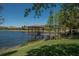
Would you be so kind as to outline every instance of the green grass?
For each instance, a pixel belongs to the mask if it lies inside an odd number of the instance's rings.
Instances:
[[[67,39],[62,39],[60,40],[50,40],[44,41],[46,40],[41,40],[33,42],[29,42],[29,43],[23,46],[18,47],[11,49],[5,50],[4,52],[0,53],[0,55],[4,56],[8,56],[6,55],[11,56],[20,56],[31,55],[35,56],[33,55],[39,55],[37,56],[41,55],[39,56],[43,55],[41,56],[48,55],[46,56],[53,55],[57,56],[58,55],[59,56],[60,55],[64,56],[62,55],[69,55],[67,56],[74,55],[79,55],[79,40],[77,39],[69,39],[71,40]]]

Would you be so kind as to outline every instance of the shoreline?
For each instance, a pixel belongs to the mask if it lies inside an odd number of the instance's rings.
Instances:
[[[1,31],[12,31],[23,32],[32,32],[32,30],[27,31],[29,30],[0,30]],[[43,31],[46,32],[51,32],[45,30]],[[55,31],[50,31],[53,32]],[[35,32],[34,30],[33,32]],[[40,32],[41,32],[41,31],[40,30]]]

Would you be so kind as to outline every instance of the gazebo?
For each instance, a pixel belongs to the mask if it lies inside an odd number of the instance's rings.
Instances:
[[[38,39],[43,38],[42,34],[44,33],[44,26],[28,26],[28,33],[32,35],[32,38],[33,36],[35,40]],[[38,38],[37,39],[37,37],[38,37]]]

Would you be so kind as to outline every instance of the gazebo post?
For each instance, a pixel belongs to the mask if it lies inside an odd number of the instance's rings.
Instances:
[[[29,33],[29,26],[28,28],[28,35]],[[29,37],[28,38],[29,40]]]
[[[45,32],[44,31],[44,26],[42,29],[42,34]],[[44,36],[43,34],[42,37],[43,39],[44,37]]]
[[[32,39],[33,37],[33,29],[31,27],[32,35]]]

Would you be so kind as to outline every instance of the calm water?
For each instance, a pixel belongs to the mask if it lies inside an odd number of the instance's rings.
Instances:
[[[28,33],[24,32],[20,32],[8,31],[0,31],[0,48],[11,47],[21,44],[22,44],[28,40],[30,36]]]

